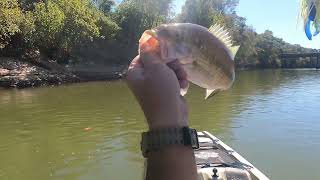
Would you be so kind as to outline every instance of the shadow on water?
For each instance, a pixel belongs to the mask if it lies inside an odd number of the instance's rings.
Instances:
[[[8,179],[12,180],[29,179],[39,180],[48,179],[61,180],[59,179],[78,180],[93,179],[97,180],[108,179],[141,179],[143,166],[139,148],[140,133],[145,130],[144,116],[124,82],[112,82],[89,83],[49,88],[43,88],[19,90],[0,90],[0,142],[0,156],[1,160],[0,167],[0,179]],[[271,174],[276,171],[261,161],[265,160],[245,146],[249,144],[258,152],[260,144],[255,145],[249,142],[255,140],[252,136],[259,137],[263,142],[269,139],[258,132],[255,125],[260,119],[259,123],[265,125],[264,116],[270,116],[270,112],[266,105],[271,101],[275,107],[281,101],[285,101],[287,97],[283,92],[291,93],[287,96],[293,98],[301,91],[290,92],[290,88],[302,89],[312,85],[308,82],[319,76],[318,71],[276,70],[262,70],[260,71],[241,71],[237,73],[237,79],[232,89],[219,94],[208,101],[204,101],[204,90],[197,87],[192,86],[187,97],[190,109],[190,125],[200,130],[207,130],[213,133],[242,152],[251,160],[258,163],[259,167]],[[277,173],[274,177],[280,177],[281,172]],[[251,136],[243,132],[252,132]],[[304,87],[296,86],[303,83]],[[278,116],[284,116],[281,112]]]

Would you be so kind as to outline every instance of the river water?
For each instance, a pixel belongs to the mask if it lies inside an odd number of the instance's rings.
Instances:
[[[120,179],[142,180],[143,161],[139,148],[140,133],[146,129],[143,114],[123,81],[111,82],[87,83],[56,87],[52,87],[18,90],[0,90],[0,180],[111,180]],[[259,70],[255,71],[241,71],[237,73],[237,79],[232,89],[204,102],[204,90],[193,86],[187,95],[187,99],[190,106],[190,116],[191,126],[200,130],[206,130],[214,134],[241,154],[263,172],[272,179],[286,180],[303,179],[316,180],[320,179],[319,167],[320,157],[320,71],[312,70]]]

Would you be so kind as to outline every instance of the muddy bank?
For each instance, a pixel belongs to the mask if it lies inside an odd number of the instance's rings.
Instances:
[[[68,71],[71,72],[78,77],[81,78],[81,81],[93,81],[110,80],[114,80],[119,79],[125,76],[127,68],[127,66],[125,65],[116,65],[112,66],[102,65],[89,64],[83,65],[84,64],[80,65],[76,65],[67,67]]]
[[[74,83],[90,81],[119,79],[119,78],[123,77],[125,67],[110,68],[112,67],[104,68],[103,67],[97,68],[88,66],[89,68],[79,66],[67,67],[59,65],[54,62],[23,61],[13,58],[4,57],[0,57],[0,87],[7,88],[23,88],[32,87],[53,85],[57,85],[69,83]]]

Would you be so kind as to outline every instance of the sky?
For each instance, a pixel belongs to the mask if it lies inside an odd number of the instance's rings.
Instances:
[[[237,9],[237,15],[247,18],[247,24],[253,27],[258,33],[262,33],[266,30],[272,30],[275,36],[283,39],[283,40],[292,44],[299,44],[304,47],[311,48],[320,49],[320,35],[316,36],[312,41],[308,40],[303,30],[303,24],[298,21],[299,10],[300,6],[300,0],[240,0],[239,5]],[[174,9],[177,13],[180,12],[185,0],[174,0]]]

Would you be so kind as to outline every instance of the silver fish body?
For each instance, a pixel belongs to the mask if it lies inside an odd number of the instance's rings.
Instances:
[[[209,29],[206,28],[199,25],[187,23],[178,23],[174,24],[164,24],[152,30],[144,32],[156,38],[159,42],[161,58],[165,61],[168,62],[178,59],[180,61],[187,73],[188,80],[193,83],[203,88],[207,89],[206,99],[211,96],[222,90],[226,90],[230,88],[234,81],[235,77],[234,57],[239,47],[232,47],[231,41],[232,41],[227,31],[223,30],[223,28],[218,25],[213,26]],[[188,90],[183,90],[184,95]]]

